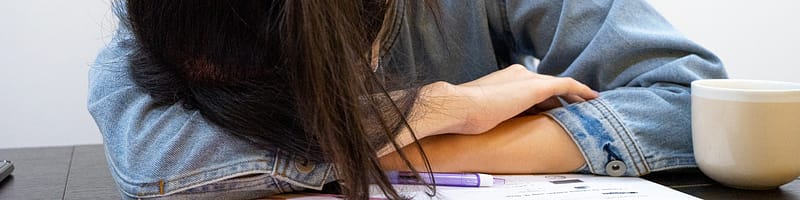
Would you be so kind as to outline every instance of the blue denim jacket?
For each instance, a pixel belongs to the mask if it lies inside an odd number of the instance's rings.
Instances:
[[[642,0],[545,0],[476,0],[472,1],[444,1],[441,6],[441,27],[437,28],[432,14],[419,0],[392,5],[385,20],[386,34],[381,43],[379,74],[388,72],[411,75],[431,80],[444,80],[455,84],[472,80],[514,63],[521,63],[537,73],[572,77],[601,92],[600,98],[555,109],[545,112],[564,127],[583,153],[587,165],[577,171],[602,175],[623,176],[638,176],[661,170],[696,166],[692,151],[690,132],[689,83],[698,79],[727,77],[720,60],[705,49],[686,39]],[[112,42],[101,52],[90,70],[89,108],[103,135],[111,172],[125,198],[183,197],[188,198],[250,198],[303,189],[320,189],[323,184],[335,180],[333,167],[327,163],[310,163],[274,148],[256,145],[250,141],[232,136],[206,120],[196,111],[186,110],[179,105],[156,106],[146,92],[133,83],[128,72],[126,57],[134,42],[127,24],[122,23]]]

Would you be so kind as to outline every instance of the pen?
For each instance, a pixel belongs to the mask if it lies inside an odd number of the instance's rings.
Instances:
[[[422,172],[418,174],[425,182],[432,183],[431,178],[435,181],[435,185],[439,186],[475,187],[492,186],[494,181],[492,175],[479,173],[428,173]],[[417,180],[412,172],[398,171],[388,171],[387,174],[389,181],[393,184],[424,184],[418,180]]]

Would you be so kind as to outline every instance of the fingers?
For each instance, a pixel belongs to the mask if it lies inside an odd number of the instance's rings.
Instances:
[[[528,105],[539,104],[552,97],[558,96],[568,103],[576,103],[596,98],[600,95],[589,87],[569,77],[556,77],[548,75],[540,74],[530,71],[521,65],[515,64],[472,81],[459,85],[463,88],[470,88],[490,96],[510,98],[517,97],[521,99],[515,101],[533,103]],[[559,101],[549,101],[553,103],[546,103],[539,107],[550,108],[561,106]]]
[[[533,74],[532,78],[520,81],[512,81],[499,84],[483,85],[479,88],[488,95],[497,97],[512,98],[514,97],[519,98],[519,102],[530,102],[529,106],[541,103],[552,97],[561,96],[567,103],[574,103],[581,102],[598,97],[598,93],[587,86],[569,77],[556,77],[538,74]]]
[[[553,81],[554,83],[553,87],[558,87],[554,94],[559,96],[567,102],[570,103],[584,102],[588,99],[593,99],[598,97],[600,95],[589,87],[570,77],[557,77],[546,75],[540,74],[536,74],[537,79]]]
[[[461,85],[468,86],[475,86],[495,84],[499,84],[517,81],[520,81],[533,78],[537,78],[538,74],[528,70],[524,65],[515,64],[501,70],[493,72],[478,79],[463,84]]]
[[[552,109],[563,106],[561,102],[558,97],[552,96],[554,97],[549,98],[546,100],[534,106],[526,111],[526,114],[535,114]]]
[[[542,112],[556,108],[564,106],[564,101],[568,104],[578,103],[587,101],[579,96],[573,95],[564,95],[562,96],[554,96],[542,102],[535,105],[526,111],[525,114],[534,114]]]
[[[573,103],[584,102],[587,100],[579,96],[570,94],[571,95],[565,95],[559,96],[563,99],[568,103],[572,104]]]
[[[561,77],[548,80],[552,82],[546,86],[552,90],[552,94],[564,97],[569,102],[577,102],[584,101],[588,99],[593,99],[598,97],[600,95],[598,93],[587,86],[569,77]]]
[[[540,103],[535,106],[536,107],[541,110],[548,110],[554,108],[563,106],[561,101],[558,97],[554,96]]]

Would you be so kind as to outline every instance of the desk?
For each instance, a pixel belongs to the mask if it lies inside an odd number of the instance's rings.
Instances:
[[[12,174],[0,183],[0,199],[121,199],[107,165],[103,145],[87,145],[80,146],[8,149],[0,149],[0,159],[10,160],[14,163],[15,169]]]
[[[83,145],[81,146],[33,148],[5,149],[0,149],[0,159],[13,160],[16,170],[0,184],[0,199],[120,199],[106,162],[102,145]],[[775,190],[758,191],[740,190],[722,186],[706,177],[698,169],[689,169],[655,173],[643,177],[648,180],[671,187],[682,192],[705,199],[800,199],[800,178]]]

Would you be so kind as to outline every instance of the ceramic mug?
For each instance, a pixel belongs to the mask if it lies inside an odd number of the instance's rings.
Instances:
[[[714,180],[730,187],[745,189],[771,189],[795,180],[800,174],[800,84],[787,82],[732,79],[710,79],[691,82],[692,135],[694,152],[697,163],[702,172]]]

